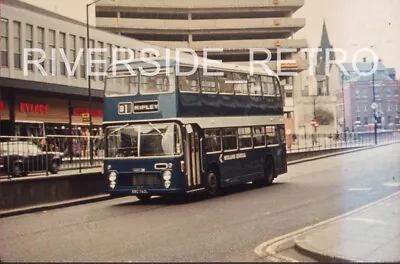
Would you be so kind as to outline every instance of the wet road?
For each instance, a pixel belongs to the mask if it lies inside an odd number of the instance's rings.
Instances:
[[[191,196],[186,203],[172,203],[165,199],[155,198],[148,204],[137,203],[135,198],[124,198],[60,209],[5,218],[0,219],[0,258],[4,261],[194,261],[202,262],[215,261],[253,261],[258,260],[253,251],[256,246],[270,239],[351,210],[379,199],[400,190],[400,144],[387,146],[290,166],[287,174],[279,177],[273,186],[265,188],[255,188],[251,185],[236,188],[215,199],[207,199],[198,194]]]

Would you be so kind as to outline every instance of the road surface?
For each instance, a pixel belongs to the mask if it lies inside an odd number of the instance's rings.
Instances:
[[[220,197],[208,200],[199,194],[191,196],[186,203],[172,203],[165,199],[155,198],[148,204],[141,204],[131,197],[111,200],[44,212],[28,214],[0,219],[0,258],[4,261],[142,261],[150,262],[161,261],[194,261],[198,262],[219,261],[259,261],[253,251],[259,244],[276,237],[349,211],[398,191],[400,187],[400,143],[382,147],[290,166],[287,174],[278,178],[273,186],[265,188],[255,188],[251,185],[233,189]]]

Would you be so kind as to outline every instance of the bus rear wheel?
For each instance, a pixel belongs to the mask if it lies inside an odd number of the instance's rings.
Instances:
[[[220,188],[219,183],[219,177],[218,173],[212,170],[211,170],[207,172],[205,181],[205,185],[207,193],[210,197],[218,196],[217,195],[218,193]]]
[[[139,201],[143,202],[147,202],[151,199],[151,195],[149,194],[139,194],[135,196],[139,199]]]
[[[270,159],[267,159],[264,165],[264,169],[263,178],[255,181],[254,183],[258,186],[268,186],[272,185],[275,178],[275,168],[273,160],[269,158]]]

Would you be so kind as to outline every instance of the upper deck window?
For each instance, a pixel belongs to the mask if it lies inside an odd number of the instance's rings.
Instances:
[[[167,71],[165,69],[161,69],[155,76],[151,69],[145,69],[141,75],[138,70],[132,76],[129,72],[123,73],[119,73],[119,76],[109,76],[106,81],[105,88],[105,96],[112,96],[137,95],[138,93],[143,94],[156,94],[173,92],[175,88],[175,79],[174,75],[173,70]]]
[[[142,75],[140,77],[140,93],[143,94],[157,94],[164,93],[173,92],[175,87],[174,77],[174,73],[169,73],[165,71],[161,71],[160,73],[154,76]]]
[[[105,95],[108,96],[134,95],[138,94],[138,76],[119,76],[117,77],[109,77],[106,79],[105,86]]]

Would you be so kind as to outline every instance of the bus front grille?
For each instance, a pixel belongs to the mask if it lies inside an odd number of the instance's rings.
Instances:
[[[128,175],[129,174],[121,175],[121,176],[119,180],[119,185],[122,186],[144,186],[148,187],[149,186],[153,187],[157,187],[162,185],[161,178],[159,173],[148,173],[145,172],[141,173],[135,173]]]

